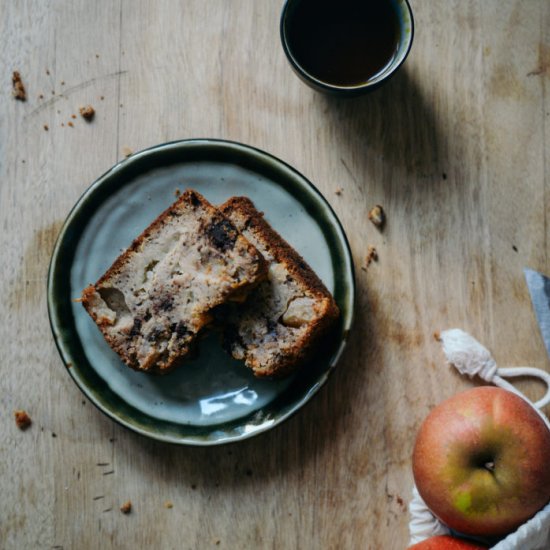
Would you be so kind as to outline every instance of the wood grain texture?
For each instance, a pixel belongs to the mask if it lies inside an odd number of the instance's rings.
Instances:
[[[0,398],[0,548],[178,548],[399,549],[407,546],[407,507],[412,485],[410,458],[416,429],[429,410],[442,399],[472,385],[446,367],[432,332],[456,326],[469,331],[491,348],[500,365],[531,365],[550,370],[522,278],[525,265],[550,274],[550,4],[544,0],[472,0],[412,1],[417,30],[410,58],[391,82],[370,96],[344,102],[309,91],[291,72],[280,46],[278,24],[282,1],[226,0],[0,1],[0,243],[1,325]],[[50,253],[65,216],[87,186],[130,149],[135,151],[163,141],[191,137],[220,137],[252,144],[285,160],[314,181],[336,210],[348,234],[357,267],[358,301],[356,323],[348,349],[330,383],[301,412],[279,428],[241,444],[209,449],[173,447],[146,440],[117,426],[89,404],[67,376],[52,341],[46,310],[45,283]],[[389,222],[381,234],[367,221],[367,213],[374,204],[383,204]],[[11,98],[11,71],[19,69],[29,96],[24,104]],[[26,408],[35,422],[27,432],[19,432],[11,418],[15,408]],[[79,117],[77,108],[91,102],[97,115],[90,124]],[[361,270],[369,244],[376,246],[380,260]],[[530,396],[540,395],[540,388],[525,381],[520,385]],[[133,513],[122,515],[118,507],[130,498]]]

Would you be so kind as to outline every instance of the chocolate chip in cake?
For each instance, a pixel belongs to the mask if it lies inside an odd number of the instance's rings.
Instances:
[[[237,237],[237,233],[233,225],[227,220],[223,219],[223,220],[214,222],[208,227],[206,231],[213,245],[221,251],[225,251],[233,248]]]

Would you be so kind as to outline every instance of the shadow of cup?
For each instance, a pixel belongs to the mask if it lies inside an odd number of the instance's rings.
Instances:
[[[312,105],[334,133],[339,153],[345,159],[356,159],[353,171],[360,178],[368,178],[365,174],[371,174],[373,157],[384,160],[392,169],[394,176],[400,178],[400,184],[395,189],[396,193],[405,194],[412,190],[428,189],[446,183],[447,176],[446,171],[450,170],[464,146],[460,135],[448,134],[428,89],[419,82],[418,75],[404,67],[384,89],[383,93],[370,94],[342,102],[338,97],[324,94],[315,94]],[[380,186],[387,188],[387,182]]]

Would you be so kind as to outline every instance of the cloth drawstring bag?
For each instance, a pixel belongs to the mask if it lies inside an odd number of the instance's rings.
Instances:
[[[521,367],[499,368],[488,350],[470,335],[459,329],[452,329],[443,332],[439,335],[447,361],[461,373],[471,378],[477,376],[486,381],[516,394],[528,402],[538,413],[550,430],[550,421],[540,410],[550,403],[550,373],[531,367]],[[550,550],[550,502],[533,517],[493,546],[491,550]],[[411,519],[409,524],[410,540],[411,545],[436,535],[452,534],[449,528],[437,519],[426,505],[415,486],[409,508]],[[547,391],[543,398],[533,403],[507,380],[516,377],[537,377],[547,385]]]

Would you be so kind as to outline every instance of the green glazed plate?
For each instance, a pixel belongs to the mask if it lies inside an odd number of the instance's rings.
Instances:
[[[239,143],[207,139],[194,139],[159,145],[135,154],[119,163],[93,183],[70,212],[54,248],[48,278],[48,307],[52,330],[58,349],[70,375],[81,390],[100,410],[124,426],[150,438],[179,444],[210,445],[238,441],[273,428],[301,408],[324,384],[340,357],[352,324],[355,292],[352,258],[345,234],[333,210],[315,187],[293,168],[267,153]],[[291,377],[280,381],[255,379],[246,367],[223,351],[216,335],[210,335],[200,342],[198,357],[173,372],[161,377],[135,372],[124,365],[108,345],[77,299],[85,286],[96,281],[114,260],[153,219],[175,200],[176,191],[194,188],[213,203],[218,204],[235,195],[247,195],[277,231],[300,252],[333,294],[340,309],[341,316],[335,337],[325,350]]]

